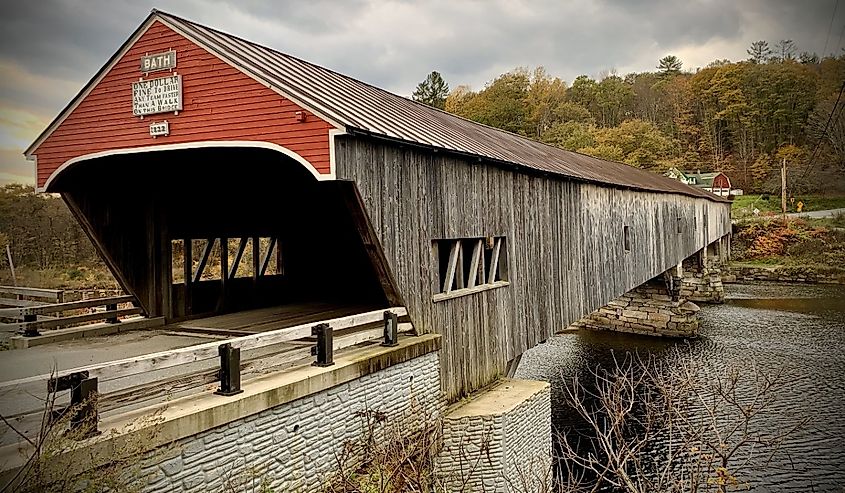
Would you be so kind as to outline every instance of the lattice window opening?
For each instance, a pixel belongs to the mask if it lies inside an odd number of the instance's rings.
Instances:
[[[185,239],[171,239],[171,272],[173,284],[184,284],[186,275],[194,282],[221,280],[223,276],[223,261],[221,246],[225,243],[227,249],[226,264],[226,279],[255,277],[256,268],[260,277],[284,275],[284,261],[282,253],[281,243],[277,238],[267,237],[253,237],[244,238],[227,238],[191,239],[189,252],[185,247]],[[185,265],[186,252],[191,258],[190,271]]]
[[[507,281],[507,251],[505,237],[481,237],[454,239],[434,240],[434,245],[438,253],[438,293],[444,294],[481,287],[487,285],[493,285],[501,281]]]

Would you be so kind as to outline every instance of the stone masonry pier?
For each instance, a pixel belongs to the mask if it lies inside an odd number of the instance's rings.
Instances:
[[[575,323],[573,327],[597,330],[609,330],[646,335],[678,337],[692,337],[697,335],[699,324],[697,314],[699,307],[690,301],[673,298],[660,278],[655,278],[615,299],[606,305]]]
[[[726,235],[686,259],[679,265],[631,290],[573,324],[572,327],[599,330],[608,330],[646,335],[677,337],[697,337],[699,327],[698,314],[700,307],[695,303],[722,303],[725,298],[721,275],[721,267],[728,259],[730,237]]]

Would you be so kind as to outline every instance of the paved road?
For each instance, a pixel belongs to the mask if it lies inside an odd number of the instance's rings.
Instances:
[[[816,211],[797,213],[790,213],[786,216],[800,218],[798,217],[818,218],[833,217],[839,215],[845,215],[845,208],[840,208],[838,209],[832,209],[828,210]]]

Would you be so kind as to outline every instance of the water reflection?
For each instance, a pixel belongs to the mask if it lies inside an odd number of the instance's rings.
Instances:
[[[755,492],[845,491],[845,315],[845,287],[819,285],[736,284],[726,286],[727,304],[702,307],[701,338],[688,342],[689,357],[704,359],[711,368],[718,370],[729,364],[756,364],[762,371],[772,373],[782,371],[791,384],[781,394],[763,426],[783,428],[806,416],[810,418],[809,424],[791,436],[768,469],[752,478]],[[564,404],[562,392],[564,381],[569,382],[574,375],[586,376],[591,368],[610,365],[612,352],[636,350],[662,357],[678,341],[606,332],[581,331],[556,337],[525,354],[516,377],[546,380],[552,382],[553,426],[563,429],[578,424]]]

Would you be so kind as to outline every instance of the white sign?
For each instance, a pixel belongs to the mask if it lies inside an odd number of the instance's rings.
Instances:
[[[176,50],[171,50],[166,52],[141,57],[140,66],[142,72],[149,72],[161,70],[172,69],[176,67]]]
[[[155,122],[150,124],[149,130],[151,137],[164,136],[169,135],[169,122],[165,120],[166,121],[160,122]]]
[[[133,103],[133,114],[137,116],[160,113],[181,111],[182,107],[181,75],[170,76],[136,82],[132,83]]]

